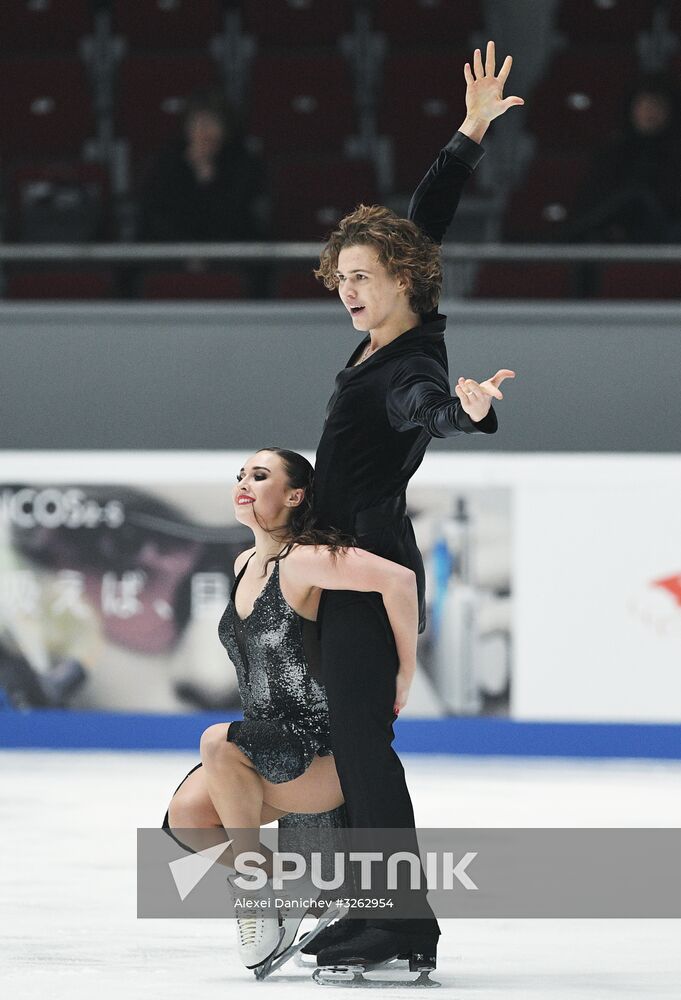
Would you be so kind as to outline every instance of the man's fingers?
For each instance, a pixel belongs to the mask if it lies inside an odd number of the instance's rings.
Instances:
[[[491,378],[486,380],[486,381],[494,383],[496,385],[500,384],[505,378],[514,378],[516,374],[513,370],[504,369],[502,370],[498,370]]]
[[[486,55],[485,72],[487,76],[494,76],[495,72],[495,46],[494,42],[490,40],[487,45]]]
[[[493,383],[497,385],[506,378],[513,378],[517,375],[515,371],[508,369],[503,369],[497,371],[494,375],[484,381],[487,383]],[[481,383],[474,382],[474,380],[466,379],[463,377],[459,377],[458,382],[460,384],[468,382],[471,382],[476,385],[481,385]]]
[[[500,400],[505,399],[498,386],[505,378],[514,378],[516,373],[509,369],[501,369],[495,375],[481,383],[460,376],[454,390],[461,401],[473,402],[486,400],[490,397]]]
[[[502,89],[509,75],[512,65],[512,58],[509,54],[505,59],[499,72],[498,76],[498,80],[502,88]]]
[[[473,64],[474,71],[476,79],[480,79],[484,78],[484,71],[482,62],[481,53],[480,49],[475,49],[474,53]]]
[[[470,400],[481,401],[485,398],[485,391],[482,386],[472,379],[467,379],[465,383],[464,390],[467,394]]]
[[[467,388],[469,392],[469,398],[482,401],[489,396],[499,399],[503,399],[503,395],[495,385],[490,386],[487,384],[479,384],[472,380],[467,380]]]
[[[513,106],[521,106],[525,103],[523,99],[514,95],[503,100],[502,104],[504,112]]]
[[[466,63],[464,67],[464,74],[465,80],[467,85],[471,85],[474,81],[474,77],[470,67],[470,63]]]
[[[502,393],[495,385],[487,383],[483,383],[481,389],[490,396],[494,398],[502,400],[504,398]]]

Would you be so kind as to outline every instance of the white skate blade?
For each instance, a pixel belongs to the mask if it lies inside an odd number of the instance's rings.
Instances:
[[[273,955],[254,970],[257,980],[263,980],[276,971],[298,954],[301,948],[311,941],[329,924],[338,917],[344,917],[350,908],[339,906],[333,906],[328,909],[324,916],[320,917],[315,928],[278,956]]]
[[[362,965],[340,965],[319,967],[314,972],[312,978],[317,984],[327,986],[388,989],[403,988],[438,988],[442,984],[431,979],[429,971],[422,971],[413,979],[406,978],[410,975],[408,961],[394,959],[388,962]],[[394,972],[399,972],[401,976],[390,979],[381,979],[367,978],[366,973],[383,972]]]

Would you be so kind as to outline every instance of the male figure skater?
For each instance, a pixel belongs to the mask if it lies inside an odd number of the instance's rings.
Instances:
[[[465,181],[484,154],[479,144],[492,120],[523,99],[501,95],[512,64],[509,56],[496,76],[494,43],[488,42],[484,67],[479,49],[465,69],[467,115],[459,130],[443,149],[414,194],[406,221],[384,208],[362,206],[340,222],[322,253],[317,275],[330,288],[337,288],[356,330],[369,332],[337,378],[316,456],[314,507],[318,524],[354,533],[358,546],[413,568],[418,578],[421,632],[425,626],[424,572],[410,520],[406,517],[405,491],[409,480],[420,464],[430,439],[462,433],[494,433],[498,426],[491,399],[503,399],[499,384],[516,373],[504,368],[481,383],[461,376],[451,396],[444,336],[446,318],[436,312],[442,278],[439,244],[454,215]],[[332,745],[351,827],[414,829],[414,816],[402,766],[391,745],[394,736],[392,724],[408,692],[396,689],[397,655],[379,595],[329,590],[323,596],[320,611],[323,674],[330,706]],[[435,967],[439,926],[425,903],[421,919],[343,919],[321,933],[309,949],[320,965],[367,965],[406,955],[414,969]]]

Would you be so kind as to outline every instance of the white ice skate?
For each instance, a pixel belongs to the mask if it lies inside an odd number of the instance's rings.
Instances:
[[[282,940],[275,953],[275,958],[291,947],[295,940],[299,928],[307,912],[305,908],[295,905],[299,900],[316,900],[322,891],[307,877],[296,880],[294,894],[289,893],[290,899],[284,899],[284,904],[279,910],[284,931]]]
[[[290,944],[286,949],[280,948],[278,954],[274,954],[255,970],[256,979],[263,980],[280,968],[300,952],[301,948],[311,941],[327,926],[335,919],[341,918],[347,914],[348,907],[330,904],[323,916],[319,918],[317,925],[308,933],[303,936],[298,942]]]
[[[283,938],[284,930],[280,923],[279,913],[275,905],[275,899],[269,879],[262,888],[258,889],[248,886],[242,888],[236,881],[236,874],[227,876],[227,882],[234,899],[250,903],[253,908],[246,907],[235,909],[237,927],[238,953],[241,960],[247,968],[256,970],[260,966],[273,956]],[[241,876],[240,882],[248,883],[249,879]]]

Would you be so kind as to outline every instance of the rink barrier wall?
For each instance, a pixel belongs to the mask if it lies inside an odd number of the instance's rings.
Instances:
[[[329,302],[194,302],[0,303],[0,335],[3,351],[0,381],[3,414],[2,448],[20,451],[106,450],[245,451],[271,441],[274,428],[279,441],[300,450],[315,450],[335,376],[359,341],[340,301],[329,293]],[[681,362],[681,302],[533,302],[448,299],[441,302],[440,311],[448,316],[447,343],[452,379],[460,375],[479,377],[507,366],[517,372],[517,379],[503,384],[504,400],[496,407],[501,427],[496,435],[464,434],[432,441],[429,451],[488,457],[517,453],[678,453],[681,418],[678,406],[648,406],[643,419],[632,419],[632,358],[635,362],[637,399],[677,399]],[[607,393],[603,391],[602,372],[609,372]],[[254,398],[273,403],[253,407]],[[296,405],[280,406],[283,397]],[[555,370],[564,377],[546,377]]]
[[[584,723],[521,721],[484,717],[462,718],[440,719],[401,719],[395,725],[395,749],[400,753],[552,757],[681,759],[681,724]],[[0,748],[150,750],[197,750],[202,731],[214,723],[232,721],[239,716],[220,713],[148,714],[38,710],[23,712],[7,709],[0,712]]]

